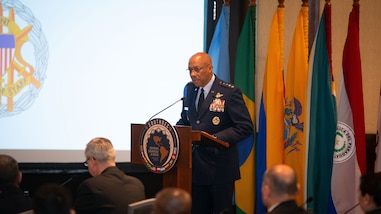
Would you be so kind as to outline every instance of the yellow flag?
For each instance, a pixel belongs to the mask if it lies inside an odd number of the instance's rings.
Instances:
[[[302,204],[305,200],[304,193],[304,179],[306,151],[305,132],[305,107],[308,76],[308,6],[302,6],[298,15],[288,62],[285,85],[286,85],[285,110],[285,143],[284,147],[285,163],[293,167],[296,171],[299,182],[301,186],[301,190],[297,196],[297,200],[298,204]]]

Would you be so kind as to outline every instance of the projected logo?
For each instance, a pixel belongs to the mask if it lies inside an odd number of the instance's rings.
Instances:
[[[175,164],[179,154],[179,139],[176,131],[172,125],[168,122],[163,119],[156,118],[151,120],[146,123],[141,135],[140,146],[140,153],[142,158],[145,165],[151,172],[158,173],[164,173],[169,171]]]
[[[46,40],[42,32],[39,21],[33,15],[29,9],[16,0],[11,0],[7,1],[0,1],[0,118],[18,114],[29,108],[33,103],[39,92],[44,81],[48,58],[48,49]]]

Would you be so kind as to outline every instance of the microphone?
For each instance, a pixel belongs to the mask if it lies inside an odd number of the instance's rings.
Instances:
[[[156,116],[167,109],[171,107],[180,101],[184,100],[184,97],[181,98],[165,108],[158,112],[152,116],[150,117],[148,121],[149,121]]]
[[[358,203],[343,213],[345,214],[349,213],[351,211],[356,208],[356,207],[360,205],[360,203]]]
[[[299,206],[300,207],[305,207],[303,206],[313,201],[313,197],[311,196],[309,196],[304,203]]]
[[[62,183],[58,185],[61,187],[72,181],[73,179],[76,175],[75,175],[71,177]]]

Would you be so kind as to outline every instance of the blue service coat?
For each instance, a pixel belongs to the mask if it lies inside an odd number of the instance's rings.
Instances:
[[[202,146],[193,146],[192,163],[192,182],[201,185],[219,184],[228,183],[240,179],[238,146],[237,143],[252,135],[254,131],[253,124],[246,106],[243,99],[241,90],[237,87],[229,83],[223,81],[216,76],[215,80],[208,95],[197,113],[195,102],[198,88],[191,82],[186,85],[184,91],[183,109],[181,114],[181,118],[176,125],[186,125],[191,126],[193,130],[201,130],[213,135],[222,140],[229,143],[229,148]]]

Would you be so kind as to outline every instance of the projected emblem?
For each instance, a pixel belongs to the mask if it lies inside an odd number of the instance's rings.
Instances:
[[[156,118],[151,120],[146,123],[141,135],[140,144],[140,153],[144,163],[147,168],[151,171],[155,173],[164,173],[170,170],[175,164],[179,154],[179,142],[178,135],[174,127],[170,125],[167,121],[162,119]]]
[[[40,90],[44,79],[47,63],[48,53],[46,41],[41,29],[40,24],[33,15],[30,10],[19,2],[10,0],[4,3],[0,2],[0,118],[18,114],[27,109],[32,105]]]

